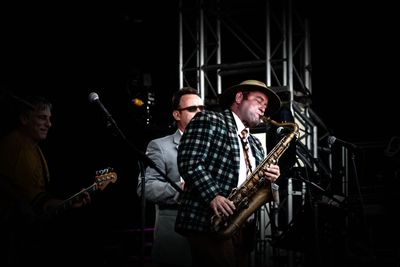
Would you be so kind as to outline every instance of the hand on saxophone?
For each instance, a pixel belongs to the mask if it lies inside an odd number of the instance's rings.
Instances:
[[[223,215],[228,216],[233,214],[236,208],[233,202],[222,196],[218,195],[210,202],[210,206],[216,216],[220,216]]]
[[[184,190],[185,182],[183,178],[181,177],[180,176],[180,181],[179,185],[182,190]]]
[[[269,180],[273,183],[279,178],[280,174],[280,169],[279,165],[271,164],[270,166],[264,169],[264,174],[265,178]]]

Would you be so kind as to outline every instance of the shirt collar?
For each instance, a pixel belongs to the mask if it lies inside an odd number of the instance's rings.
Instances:
[[[249,133],[249,128],[245,126],[238,116],[233,112],[232,113],[237,127],[237,131],[238,135],[240,135],[242,130],[245,129],[247,129],[247,133]]]

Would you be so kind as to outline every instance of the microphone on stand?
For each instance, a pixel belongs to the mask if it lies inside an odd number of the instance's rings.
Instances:
[[[107,120],[107,127],[111,127],[112,125],[119,131],[120,131],[115,121],[110,113],[102,103],[99,98],[99,95],[95,92],[91,92],[88,97],[89,102],[97,104],[100,108],[104,114]]]
[[[99,98],[98,94],[94,92],[91,92],[88,97],[90,103],[96,103],[100,108],[106,116],[107,117],[111,117],[111,115],[102,103]]]
[[[330,146],[336,143],[337,144],[341,145],[347,148],[353,149],[357,149],[357,146],[355,144],[339,139],[334,136],[329,136],[327,140],[327,141]]]
[[[292,130],[281,126],[276,129],[276,134],[279,136],[283,136],[290,133],[291,131]]]

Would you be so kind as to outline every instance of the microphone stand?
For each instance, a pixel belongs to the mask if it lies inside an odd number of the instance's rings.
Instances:
[[[106,117],[107,121],[106,125],[108,129],[114,127],[115,132],[134,152],[139,158],[139,164],[141,184],[141,230],[141,260],[142,266],[144,266],[145,260],[145,218],[146,214],[145,210],[146,206],[145,191],[145,164],[150,167],[156,170],[162,177],[166,179],[177,192],[182,193],[182,189],[171,180],[145,153],[140,150],[131,142],[127,139],[125,135],[120,129],[115,121],[109,113]]]
[[[351,160],[353,169],[357,192],[359,196],[359,198],[361,209],[362,222],[363,232],[364,230],[367,236],[367,249],[369,253],[373,254],[374,252],[373,248],[371,247],[373,242],[372,239],[371,235],[369,233],[365,208],[365,204],[364,199],[362,195],[361,189],[361,185],[359,179],[357,168],[356,159],[356,154],[354,150],[359,147],[353,145],[352,149],[347,149],[345,146],[344,149],[350,151],[351,155]]]
[[[128,140],[124,134],[120,129],[111,115],[107,119],[107,127],[111,128],[112,125],[116,131],[117,135],[119,135],[121,139],[127,143],[130,148],[134,151],[136,155],[138,155],[140,160],[141,160],[148,166],[156,170],[162,177],[166,179],[177,192],[181,193],[183,192],[181,188],[172,181],[160,168],[155,164],[153,160],[148,157],[145,153],[140,150],[132,143]]]
[[[319,219],[319,207],[318,202],[314,202],[312,206],[313,216],[314,216],[313,221],[313,230],[312,237],[313,235],[312,255],[316,257],[312,257],[312,264],[316,266],[320,266],[322,264],[323,260],[321,256],[321,244],[320,230],[322,226]],[[332,193],[328,193],[325,189],[313,182],[305,178],[301,175],[298,170],[296,173],[296,178],[306,184],[312,188],[317,189],[321,195],[327,197],[329,200],[328,204],[335,206],[339,208],[342,207],[342,201],[335,197]],[[335,202],[336,204],[332,203]]]
[[[140,172],[141,186],[141,260],[142,266],[144,266],[145,260],[145,234],[146,212],[146,208],[145,187],[145,169],[144,165],[142,161],[138,162]]]

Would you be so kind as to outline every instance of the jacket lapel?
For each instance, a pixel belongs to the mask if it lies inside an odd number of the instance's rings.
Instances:
[[[233,116],[231,111],[229,109],[225,109],[223,113],[224,117],[227,127],[229,136],[228,140],[228,144],[232,147],[232,150],[234,154],[235,162],[235,168],[238,172],[240,164],[240,150],[239,143],[237,135],[237,127]]]
[[[181,138],[181,134],[179,130],[176,130],[176,131],[173,136],[173,141],[175,145],[175,147],[178,151],[179,143]]]

